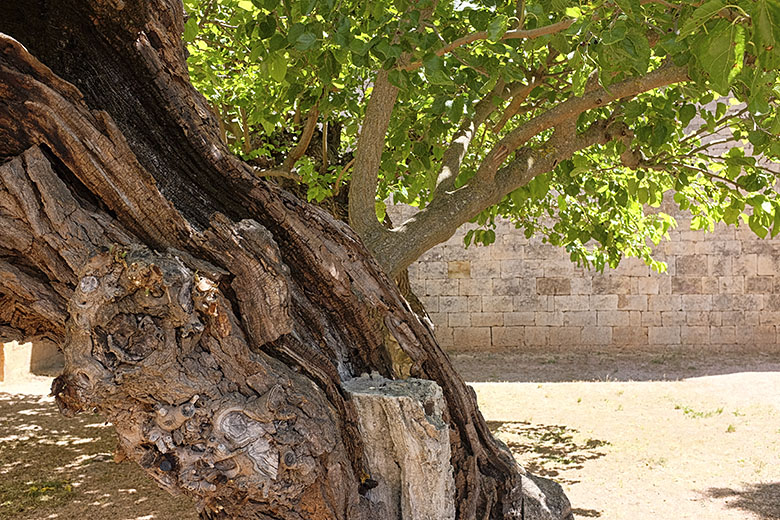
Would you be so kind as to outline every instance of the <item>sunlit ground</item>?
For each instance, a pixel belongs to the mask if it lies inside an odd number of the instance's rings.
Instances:
[[[534,374],[568,382],[473,382],[489,427],[511,448],[520,462],[532,471],[560,482],[571,498],[577,518],[599,518],[603,520],[684,519],[725,520],[780,520],[780,373],[774,365],[763,363],[767,370],[737,371],[734,366],[727,370],[701,370],[689,377],[637,377],[646,381],[619,381],[600,375],[591,382],[577,382],[561,374],[582,373],[584,365],[546,358],[502,363],[515,381]],[[12,387],[0,385],[0,519],[144,520],[197,518],[186,498],[173,498],[158,488],[130,463],[113,463],[114,433],[99,417],[86,415],[71,419],[60,416],[52,399],[44,396],[51,380],[41,379],[31,384]],[[503,379],[472,360],[472,373]],[[666,374],[676,369],[663,363],[649,362],[646,367]],[[687,360],[678,369],[691,371]]]

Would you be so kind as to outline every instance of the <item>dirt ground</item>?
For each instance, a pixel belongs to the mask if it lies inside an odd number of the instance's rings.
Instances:
[[[596,353],[582,354],[453,354],[453,359],[467,380],[472,381],[483,413],[492,428],[529,470],[561,481],[572,501],[576,517],[609,520],[661,519],[744,520],[780,519],[780,359],[777,355],[744,354],[701,357],[693,353]],[[127,462],[117,466],[112,459],[114,440],[111,428],[95,415],[68,419],[60,417],[51,398],[45,397],[51,379],[41,378],[22,385],[0,385],[0,519],[147,520],[173,518],[187,520],[196,518],[187,499],[173,498],[156,488],[137,468]]]

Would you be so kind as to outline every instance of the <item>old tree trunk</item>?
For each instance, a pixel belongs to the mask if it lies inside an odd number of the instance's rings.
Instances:
[[[57,403],[65,414],[96,409],[116,426],[119,454],[138,463],[165,489],[194,497],[204,518],[310,519],[570,518],[569,503],[556,484],[526,474],[491,435],[476,406],[475,396],[459,377],[429,332],[415,317],[353,232],[324,212],[257,178],[224,148],[207,105],[189,83],[182,44],[183,8],[177,0],[33,0],[3,2],[0,8],[0,335],[46,336],[60,342],[66,357],[65,371],[53,384]]]

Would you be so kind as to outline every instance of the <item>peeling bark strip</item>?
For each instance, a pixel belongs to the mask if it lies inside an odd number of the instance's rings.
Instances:
[[[452,469],[452,486],[444,474],[430,485],[454,496],[447,507],[459,519],[570,519],[567,500],[558,485],[528,476],[491,435],[476,406],[475,394],[463,383],[427,329],[417,319],[350,228],[274,186],[254,178],[249,168],[227,152],[204,100],[188,83],[182,43],[182,6],[177,0],[45,0],[0,3],[0,78],[0,334],[10,337],[44,335],[60,342],[67,367],[52,389],[64,413],[96,408],[116,426],[120,450],[169,491],[194,496],[204,518],[309,519],[384,519],[392,515],[372,496],[371,482],[390,482],[375,463],[374,443],[365,426],[364,399],[343,386],[361,373],[377,373],[386,389],[417,383],[388,381],[401,376],[432,381],[421,386],[441,389],[441,399],[421,398],[423,407],[394,403],[405,421],[392,424],[397,436],[422,446],[431,432],[441,447],[429,446],[429,459]]]

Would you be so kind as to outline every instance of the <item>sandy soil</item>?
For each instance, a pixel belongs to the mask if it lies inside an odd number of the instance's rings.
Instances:
[[[485,419],[528,469],[562,482],[579,518],[610,520],[660,519],[747,520],[780,519],[780,365],[776,358],[758,355],[700,359],[692,355],[667,355],[633,360],[615,353],[603,356],[523,355],[454,355],[455,363],[474,384]],[[156,488],[134,465],[112,463],[114,433],[97,415],[63,419],[50,398],[45,397],[50,379],[42,378],[24,385],[0,386],[0,519],[147,520],[171,518],[188,520],[196,518],[187,499],[171,497]],[[543,378],[551,382],[516,382]]]

